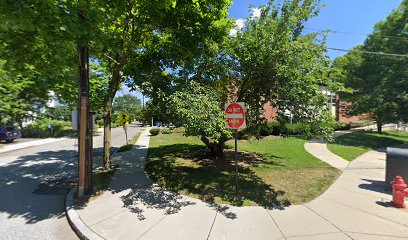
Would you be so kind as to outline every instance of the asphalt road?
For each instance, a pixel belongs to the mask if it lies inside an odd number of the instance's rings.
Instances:
[[[65,198],[68,190],[67,186],[67,182],[75,180],[77,175],[77,152],[76,139],[67,139],[54,143],[17,150],[0,154],[0,239],[78,239],[70,227],[66,219],[64,211]],[[95,166],[100,166],[101,162],[103,137],[103,133],[97,133],[94,137],[94,162]],[[124,132],[122,128],[112,129],[112,145],[114,150],[126,143]],[[128,133],[129,141],[140,130],[139,126],[131,124],[128,128]]]

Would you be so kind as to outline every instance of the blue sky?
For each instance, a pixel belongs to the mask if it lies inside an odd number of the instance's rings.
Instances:
[[[337,33],[330,33],[327,42],[328,47],[336,48],[349,49],[364,42],[366,35],[372,32],[373,27],[377,22],[385,19],[393,10],[399,6],[402,0],[322,0],[321,3],[327,5],[322,8],[319,15],[305,24],[306,27],[305,32],[316,32],[310,29],[320,29],[337,31]],[[236,19],[245,18],[249,16],[249,7],[251,4],[255,7],[266,4],[268,0],[235,0],[230,9],[230,16]],[[346,54],[343,52],[329,50],[328,54],[331,59]],[[275,0],[276,4],[282,0]]]
[[[305,32],[315,32],[312,29],[332,30],[338,33],[330,33],[327,42],[328,47],[334,48],[349,49],[364,42],[366,35],[370,33],[377,22],[385,19],[391,12],[391,11],[399,6],[402,0],[322,0],[322,4],[327,5],[321,9],[319,16],[307,22]],[[237,19],[244,19],[250,15],[250,8],[251,3],[255,7],[266,4],[269,0],[235,0],[232,5],[229,11],[231,17]],[[331,59],[346,54],[343,52],[329,50],[328,53]],[[129,90],[125,87],[118,92],[117,96],[129,93]],[[141,99],[142,95],[136,91],[130,93]],[[276,0],[277,4],[282,0]]]

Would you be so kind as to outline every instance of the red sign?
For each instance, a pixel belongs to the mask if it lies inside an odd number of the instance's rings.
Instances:
[[[241,102],[236,102],[238,103],[225,104],[225,109],[227,120],[227,124],[229,128],[234,129],[246,128],[245,119],[245,114],[244,110],[245,106],[245,103]]]

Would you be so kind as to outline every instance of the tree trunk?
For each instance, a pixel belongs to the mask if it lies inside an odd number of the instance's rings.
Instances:
[[[128,138],[127,132],[127,128],[126,123],[123,127],[125,133],[126,143],[127,145],[129,143]]]
[[[103,159],[103,169],[106,170],[110,170],[111,168],[110,159],[111,139],[111,124],[112,118],[111,120],[112,105],[113,97],[110,96],[106,98],[103,117],[104,121],[104,137],[103,146],[104,150]]]
[[[377,131],[380,135],[382,132],[382,120],[378,120],[378,118],[376,122],[377,127]]]
[[[211,155],[215,157],[217,159],[223,159],[225,158],[224,153],[225,141],[221,141],[217,143],[210,142],[210,141],[207,137],[203,136],[201,136],[201,139],[210,150],[211,151]]]

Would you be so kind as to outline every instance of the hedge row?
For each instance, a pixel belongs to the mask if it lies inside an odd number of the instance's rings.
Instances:
[[[306,123],[286,124],[282,125],[278,122],[270,122],[261,127],[259,133],[262,136],[276,135],[276,136],[280,135],[287,136],[300,136],[305,138],[309,138],[314,136],[325,135],[333,130],[335,131],[340,130],[347,130],[351,129],[351,125],[343,123],[326,123],[314,124]]]
[[[54,120],[48,119],[40,119],[30,124],[25,128],[23,128],[21,132],[23,137],[28,138],[36,138],[57,137],[66,136],[75,133],[71,126],[71,122],[67,121]],[[51,129],[47,126],[51,125]]]

